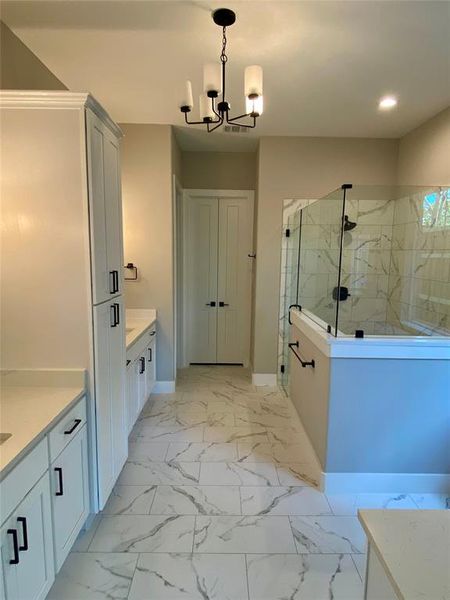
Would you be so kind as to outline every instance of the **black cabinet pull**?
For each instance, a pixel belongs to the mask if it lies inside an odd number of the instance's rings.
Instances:
[[[115,270],[113,271],[114,275],[114,287],[115,293],[119,292],[119,274],[118,270]]]
[[[222,307],[229,306],[229,304],[222,301],[219,301],[219,307]]]
[[[115,304],[111,304],[110,307],[110,325],[111,327],[115,327],[117,326],[116,317],[116,311]]]
[[[8,535],[12,535],[13,541],[13,546],[14,556],[13,558],[9,560],[9,564],[14,565],[20,564],[19,563],[19,548],[17,530],[15,529],[8,529],[7,532]]]
[[[142,374],[145,372],[145,357],[140,357],[140,369],[139,373]]]
[[[62,468],[58,467],[54,468],[54,470],[58,475],[58,487],[59,489],[55,492],[55,496],[63,496],[64,491],[63,488],[63,473]]]
[[[150,336],[155,336],[156,332],[157,331],[152,331],[151,333],[150,331]]]
[[[73,433],[78,426],[79,426],[82,421],[81,419],[75,419],[74,424],[69,430],[64,431],[64,435],[65,434],[69,435]]]
[[[114,327],[120,324],[120,307],[119,303],[113,303],[112,305],[113,311]]]
[[[216,306],[216,302],[214,301],[210,301],[212,302],[206,303],[206,307],[207,306],[215,307]]]
[[[296,342],[290,343],[288,344],[290,348],[300,363],[303,368],[307,368],[305,367],[310,366],[315,369],[315,360],[313,359],[310,361],[304,361],[300,356],[295,350],[294,348],[299,348],[299,343],[297,340]]]
[[[114,294],[115,292],[115,271],[113,270],[111,271],[109,271],[109,288],[110,294]]]
[[[25,517],[17,517],[17,522],[22,524],[22,528],[23,544],[19,546],[19,551],[27,551],[29,547],[28,544],[28,536],[27,525],[27,521]]]
[[[149,352],[149,357],[148,362],[152,362],[152,348],[150,347],[148,348]]]

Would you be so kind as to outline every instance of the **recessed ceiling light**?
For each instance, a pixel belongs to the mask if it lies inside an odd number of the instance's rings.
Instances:
[[[395,97],[391,96],[386,96],[382,98],[381,98],[379,102],[379,108],[383,110],[386,110],[394,108],[397,104],[397,100]]]

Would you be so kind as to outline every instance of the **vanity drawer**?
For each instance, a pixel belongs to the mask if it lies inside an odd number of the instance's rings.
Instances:
[[[82,428],[86,421],[86,399],[84,396],[57,424],[49,433],[49,441],[50,461],[54,460]]]

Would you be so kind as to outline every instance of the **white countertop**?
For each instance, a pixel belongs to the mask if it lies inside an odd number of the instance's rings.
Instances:
[[[85,393],[85,372],[81,370],[67,372],[66,378],[63,371],[54,372],[36,371],[16,371],[2,372],[0,394],[0,432],[5,433],[10,433],[13,435],[0,445],[0,475],[2,479],[26,453],[33,446],[45,435],[64,413],[68,411]]]
[[[126,346],[127,350],[135,343],[148,328],[155,324],[157,316],[155,309],[126,309]]]
[[[450,598],[450,510],[359,510],[359,519],[384,568],[389,579],[399,598],[406,600],[445,600]]]

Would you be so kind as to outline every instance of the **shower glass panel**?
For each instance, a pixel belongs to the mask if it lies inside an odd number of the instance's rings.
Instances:
[[[294,205],[291,200],[284,209],[283,220],[283,230],[281,262],[280,304],[279,323],[278,366],[278,384],[288,393],[289,386],[289,369],[290,361],[288,344],[289,340],[289,323],[288,319],[289,307],[294,304],[298,304],[298,279],[299,273],[298,266],[300,246],[300,234],[302,213],[300,209],[301,201],[297,201]]]
[[[450,188],[437,188],[390,186],[355,186],[346,191],[345,214],[356,226],[343,232],[341,271],[341,285],[347,287],[350,295],[347,300],[339,300],[338,335],[354,335],[356,330],[364,330],[364,335],[415,336],[448,336],[450,326]]]
[[[343,212],[345,191],[340,189],[311,204],[302,210],[301,224],[298,296],[298,302],[301,306],[304,313],[322,328],[336,335],[338,302],[340,252],[341,246]]]

